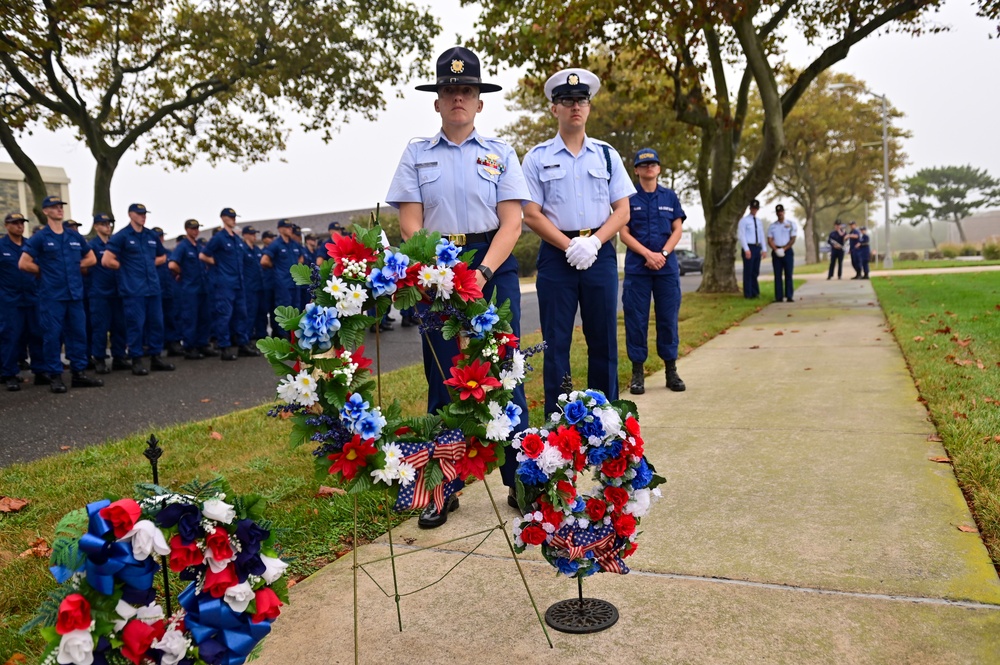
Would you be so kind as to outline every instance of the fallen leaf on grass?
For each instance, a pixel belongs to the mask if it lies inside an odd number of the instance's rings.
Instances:
[[[60,446],[60,448],[61,451],[67,451],[71,450],[71,447],[69,446],[64,445]]]
[[[929,434],[926,440],[930,442],[943,442],[943,438],[937,433]]]
[[[5,496],[0,496],[0,512],[7,513],[17,512],[29,504],[29,501],[17,498]]]
[[[804,367],[804,371],[809,371],[813,368],[809,367],[806,367],[805,369]]]
[[[33,556],[39,558],[48,558],[52,552],[44,538],[39,538],[34,541],[29,541],[29,549],[26,550],[19,555],[20,558],[25,558]]]
[[[758,345],[754,345],[748,348],[752,349],[758,349],[761,347]]]
[[[985,365],[982,361],[977,359],[976,362],[978,369],[983,370],[985,369]]]
[[[319,498],[330,497],[336,495],[345,495],[346,491],[340,488],[325,486],[321,485],[318,490],[315,496]]]
[[[212,431],[209,435],[211,439],[218,440],[222,440],[224,436],[220,433],[216,431]]]
[[[914,342],[920,342],[924,341],[924,337],[922,336],[917,336],[913,337],[913,339]]]
[[[784,333],[781,331],[776,331],[774,334],[774,336],[782,336]]]
[[[240,401],[236,401],[232,403],[235,405],[241,405],[241,402]]]
[[[287,411],[280,411],[279,414],[279,419],[288,419],[292,417],[293,415],[291,412]]]
[[[951,332],[951,328],[946,326],[946,327],[935,330],[936,335],[937,334],[950,334]]]
[[[955,411],[953,413],[953,417],[956,419],[963,419],[967,420],[968,419],[966,414]]]
[[[5,663],[4,665],[21,665],[27,663],[27,657],[20,653],[13,653],[10,657]]]
[[[940,463],[949,463],[952,461],[948,457],[940,456],[935,457],[929,457],[929,461]]]
[[[211,398],[204,398],[199,401],[202,403],[208,403],[212,401]]]
[[[964,347],[968,347],[972,340],[972,338],[970,337],[963,340],[957,340],[958,345],[964,348]]]
[[[726,330],[722,330],[718,333],[721,335],[726,334],[727,331]]]
[[[960,525],[956,528],[961,531],[967,533],[977,533],[977,527],[964,525]]]
[[[286,588],[290,588],[297,584],[298,580],[293,579],[289,579],[286,583]]]

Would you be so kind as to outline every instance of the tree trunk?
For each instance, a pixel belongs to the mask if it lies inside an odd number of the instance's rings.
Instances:
[[[809,231],[805,234],[806,258],[806,264],[814,264],[819,262],[819,244],[821,241],[816,214],[815,207],[809,207],[805,209],[806,219],[806,225]]]
[[[737,250],[735,231],[735,224],[738,220],[727,222],[721,219],[711,219],[706,222],[705,260],[702,281],[698,291],[704,293],[739,293],[739,287],[736,280],[735,265]]]
[[[34,201],[33,212],[40,223],[45,223],[46,219],[41,208],[42,201],[48,194],[44,181],[35,163],[21,148],[16,137],[10,127],[4,120],[0,118],[0,142],[10,156],[15,165],[20,169],[31,192]]]
[[[957,219],[955,221],[960,237],[962,244],[966,244],[968,241],[964,229],[962,225],[961,220]]]
[[[93,215],[99,212],[106,213],[114,217],[111,200],[111,184],[113,176],[118,164],[117,158],[102,157],[97,158],[95,171]]]
[[[932,222],[928,221],[928,225],[930,238],[932,242],[932,247],[936,250],[939,248],[934,237],[933,233],[933,229]]]

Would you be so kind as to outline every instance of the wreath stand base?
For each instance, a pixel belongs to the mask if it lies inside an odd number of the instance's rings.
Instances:
[[[619,612],[613,604],[605,600],[583,597],[582,578],[577,578],[578,584],[578,598],[560,601],[549,607],[545,614],[545,622],[552,628],[561,632],[577,634],[587,634],[599,632],[609,628],[616,624],[619,618]]]
[[[496,518],[496,524],[484,530],[456,537],[444,542],[434,544],[397,554],[394,550],[394,544],[390,519],[386,519],[389,525],[387,533],[390,552],[389,556],[359,563],[357,558],[358,538],[357,534],[358,520],[358,504],[356,496],[353,503],[353,599],[354,603],[353,616],[355,665],[360,662],[358,598],[358,572],[362,570],[381,590],[382,588],[365,568],[366,566],[389,560],[391,565],[393,582],[393,596],[395,601],[399,631],[403,631],[400,603],[401,598],[421,591],[435,584],[450,573],[481,546],[492,532],[498,530],[503,533],[515,565],[549,648],[555,648],[546,628],[546,622],[555,629],[563,630],[548,620],[548,611],[544,620],[528,584],[505,522],[502,517],[488,482],[484,477],[483,482]],[[484,535],[483,540],[437,580],[414,591],[400,593],[395,564],[396,559],[406,555],[437,548],[449,543],[478,535]],[[606,627],[614,624],[618,617],[617,609],[608,603],[614,613],[614,618]],[[389,502],[385,501],[387,518],[389,518]],[[586,598],[587,602],[604,602]],[[595,632],[578,630],[569,632]],[[383,589],[383,593],[388,596],[388,592]],[[578,603],[574,600],[565,602]]]

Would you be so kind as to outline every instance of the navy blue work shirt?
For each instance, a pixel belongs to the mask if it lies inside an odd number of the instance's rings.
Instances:
[[[103,256],[109,245],[98,236],[89,241],[90,247],[94,251],[97,261],[96,265],[90,268],[91,282],[89,293],[91,297],[106,298],[119,296],[118,279],[119,281],[118,271],[103,267],[102,262]]]
[[[107,250],[112,252],[120,263],[119,274],[119,294],[124,297],[145,297],[160,295],[160,282],[155,263],[156,257],[167,254],[155,232],[146,228],[137,231],[129,224],[112,236],[107,245]]]
[[[640,188],[629,200],[631,213],[628,227],[632,236],[647,248],[653,251],[661,252],[672,233],[672,224],[675,219],[686,220],[686,215],[675,192],[658,184],[655,192],[647,192]],[[663,274],[669,270],[669,263],[665,263],[661,269],[653,270],[646,267],[644,258],[627,248],[625,260],[625,272],[633,274]]]
[[[297,286],[289,271],[292,266],[299,263],[299,257],[304,256],[302,246],[293,240],[286,241],[280,236],[273,240],[269,246],[263,250],[263,254],[268,256],[272,263],[274,271],[275,286],[281,286],[288,289],[293,289]]]
[[[244,263],[243,267],[244,283],[244,288],[249,291],[260,291],[264,289],[263,274],[263,269],[260,263],[261,256],[263,255],[263,250],[255,245],[244,243]]]
[[[224,288],[236,290],[242,290],[244,277],[243,265],[245,248],[242,239],[235,233],[231,234],[225,230],[221,230],[214,235],[202,251],[206,256],[215,259],[215,265],[208,265],[213,288]]]
[[[846,235],[837,230],[830,231],[828,238],[828,243],[833,250],[843,250],[846,240]]]
[[[161,299],[172,299],[175,295],[177,288],[177,283],[173,273],[169,269],[169,259],[156,267],[160,286]],[[163,246],[161,241],[158,237],[158,241],[165,255],[169,254]]]
[[[170,255],[168,262],[177,263],[180,270],[179,291],[188,294],[206,293],[207,281],[206,273],[207,271],[206,264],[200,260],[199,254],[205,247],[204,241],[200,238],[194,244],[186,237],[179,241]]]
[[[35,275],[19,270],[18,265],[26,241],[22,239],[22,245],[17,245],[8,235],[0,237],[0,303],[12,307],[21,307],[32,306],[36,304],[37,290],[38,281]]]
[[[80,262],[91,250],[86,240],[76,231],[68,227],[63,227],[63,233],[57,234],[47,225],[38,230],[25,242],[24,250],[40,268],[41,277],[38,289],[39,299],[61,301],[80,300],[84,299],[84,288]]]

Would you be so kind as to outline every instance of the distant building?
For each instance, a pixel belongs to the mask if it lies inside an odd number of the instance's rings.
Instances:
[[[961,223],[969,243],[978,244],[989,238],[1000,237],[1000,210],[993,210],[975,214],[963,219]],[[948,242],[957,244],[962,242],[956,225],[952,223],[947,223],[948,231]]]
[[[0,213],[4,216],[13,212],[20,212],[27,219],[33,219],[32,210],[34,203],[31,191],[26,182],[23,174],[17,166],[11,163],[0,162]],[[45,183],[47,194],[60,196],[68,204],[65,208],[65,219],[72,219],[72,208],[70,204],[69,188],[70,180],[62,168],[54,167],[38,166],[39,171]],[[35,224],[31,224],[31,229],[35,228]]]

